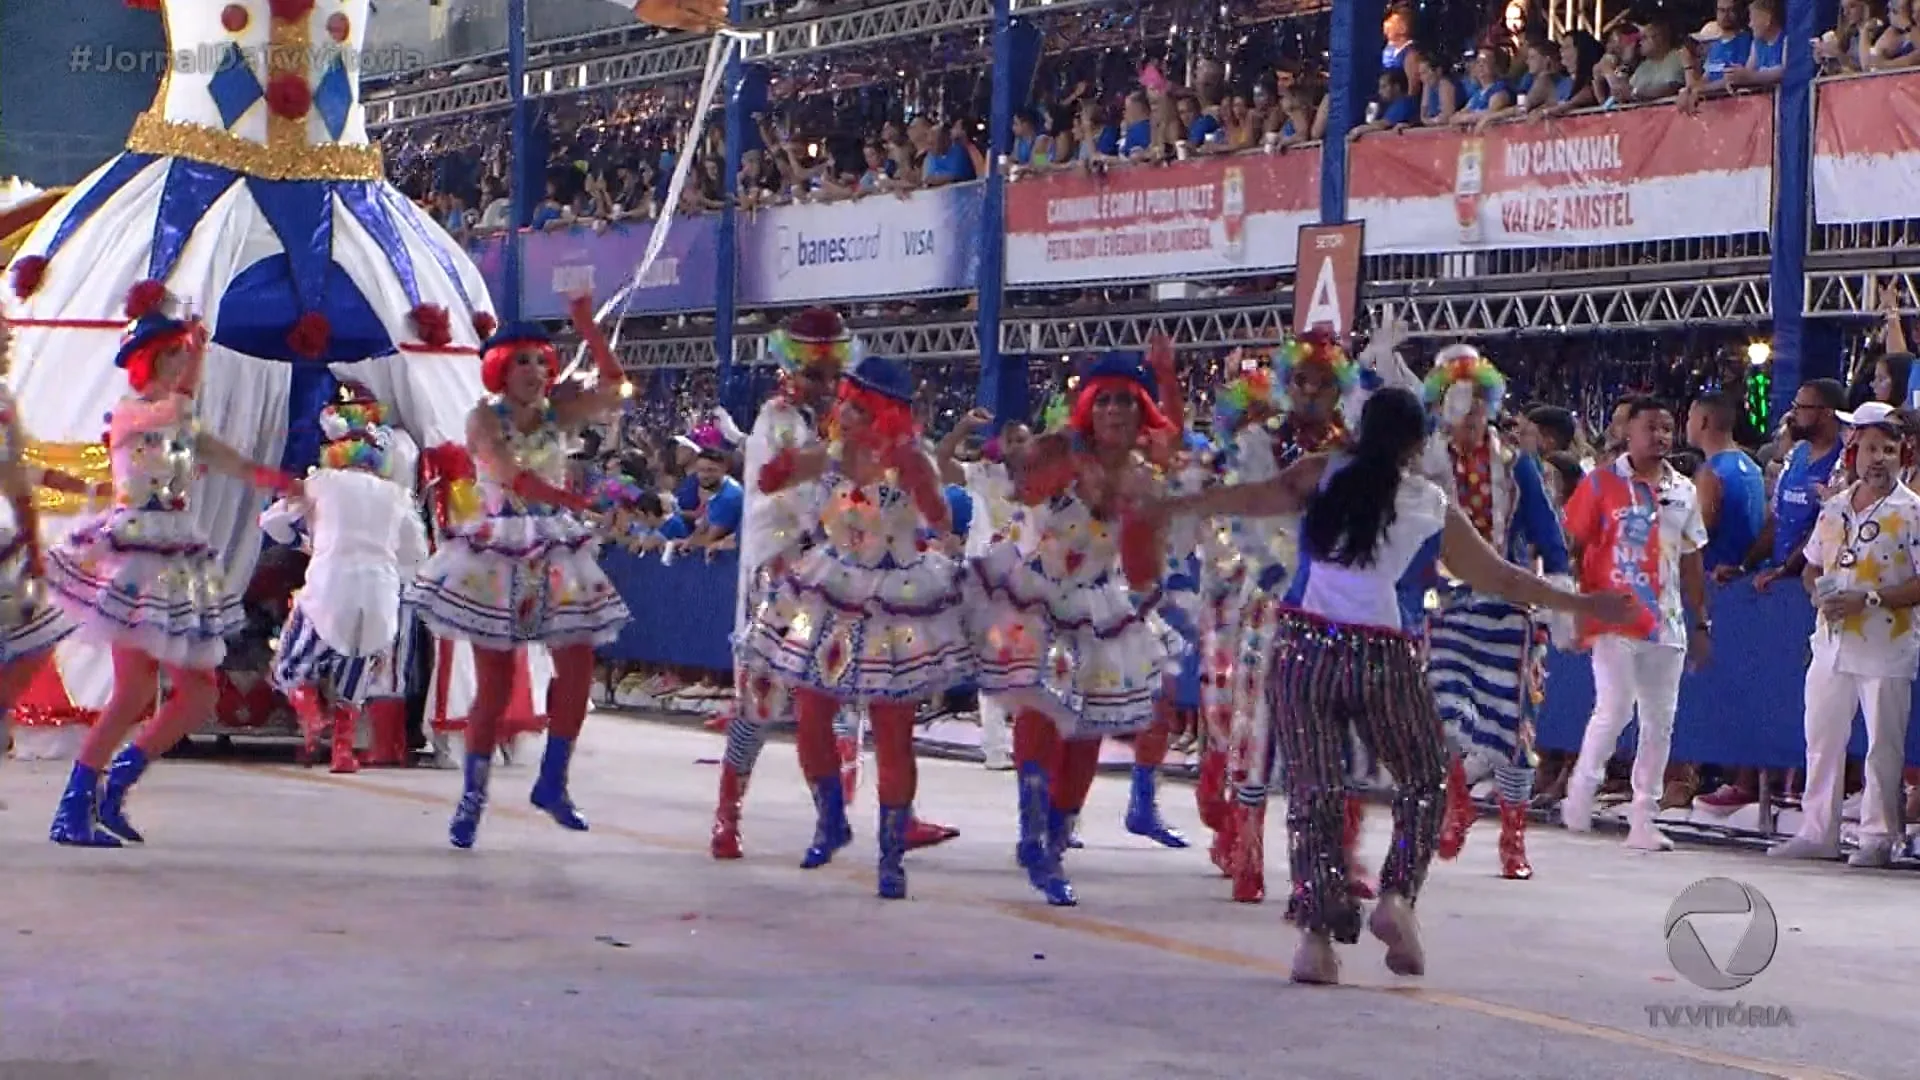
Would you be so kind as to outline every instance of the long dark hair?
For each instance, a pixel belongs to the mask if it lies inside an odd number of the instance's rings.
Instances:
[[[1326,480],[1307,508],[1303,527],[1306,551],[1317,559],[1352,567],[1364,567],[1374,563],[1381,540],[1396,516],[1395,504],[1405,462],[1426,436],[1426,415],[1419,399],[1406,389],[1388,388],[1375,392],[1364,405],[1357,442],[1349,450],[1349,460]]]

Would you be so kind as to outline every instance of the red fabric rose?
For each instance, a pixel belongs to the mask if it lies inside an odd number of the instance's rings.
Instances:
[[[274,75],[269,81],[266,94],[269,107],[273,113],[285,119],[296,120],[304,118],[310,110],[313,96],[304,75],[287,72]]]
[[[441,306],[423,303],[414,307],[409,315],[416,333],[423,343],[434,348],[443,348],[451,342],[450,320],[447,310]]]
[[[308,312],[299,318],[287,335],[287,343],[296,354],[309,359],[317,359],[325,353],[330,337],[330,323],[324,315],[317,312]]]
[[[32,255],[14,261],[13,287],[17,298],[24,300],[30,297],[38,290],[47,269],[48,261],[44,256]]]
[[[473,319],[474,327],[478,335],[483,342],[493,335],[498,325],[496,318],[490,313],[484,312],[475,312]]]
[[[125,306],[125,314],[129,319],[137,320],[147,315],[159,311],[167,296],[164,283],[150,278],[135,283],[128,290]]]

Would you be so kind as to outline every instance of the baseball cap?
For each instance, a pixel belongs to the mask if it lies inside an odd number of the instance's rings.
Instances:
[[[1717,42],[1724,36],[1724,32],[1717,20],[1710,20],[1702,28],[1691,35],[1693,41],[1705,43]]]
[[[1866,427],[1887,427],[1903,432],[1905,425],[1898,409],[1893,406],[1879,402],[1867,402],[1850,413],[1842,412],[1836,414],[1836,418],[1844,425],[1857,428]]]

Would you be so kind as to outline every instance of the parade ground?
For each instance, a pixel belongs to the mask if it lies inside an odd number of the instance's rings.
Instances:
[[[1264,1080],[1704,1080],[1916,1077],[1908,1003],[1920,999],[1920,947],[1911,931],[1920,882],[1913,874],[1774,862],[1751,852],[1688,845],[1667,856],[1626,852],[1615,835],[1533,829],[1534,882],[1498,879],[1494,822],[1482,822],[1458,863],[1437,863],[1421,902],[1430,974],[1416,981],[1389,975],[1372,940],[1342,951],[1347,988],[1297,988],[1286,980],[1295,936],[1283,922],[1286,854],[1280,806],[1269,830],[1269,903],[1236,906],[1200,847],[1170,851],[1123,832],[1124,782],[1099,780],[1069,865],[1082,906],[1048,909],[1013,866],[1014,779],[971,764],[922,759],[919,808],[927,819],[961,827],[960,840],[909,856],[910,902],[874,899],[871,775],[852,810],[858,839],[826,870],[798,870],[813,818],[789,742],[770,743],[746,801],[744,862],[716,863],[705,853],[721,736],[607,714],[589,723],[575,767],[574,793],[594,830],[567,834],[525,804],[533,762],[495,770],[492,807],[474,852],[452,851],[444,836],[459,774],[425,769],[341,776],[262,761],[169,761],[156,767],[131,804],[148,846],[118,851],[61,849],[45,840],[66,763],[6,763],[0,787],[0,1080],[431,1080],[1064,1078],[1260,1078]],[[1715,876],[1753,885],[1777,916],[1777,950],[1751,983],[1723,992],[1698,989],[1669,960],[1665,918],[1688,884]],[[1694,917],[1692,924],[1722,970],[1751,923],[1747,916]],[[1190,786],[1166,784],[1162,800],[1170,821],[1200,838]],[[1370,815],[1365,847],[1376,860],[1388,841],[1383,808]]]

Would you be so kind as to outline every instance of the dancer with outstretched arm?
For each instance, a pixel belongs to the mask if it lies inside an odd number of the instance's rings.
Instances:
[[[1413,907],[1432,859],[1442,815],[1441,788],[1447,761],[1446,741],[1415,638],[1407,634],[1437,559],[1477,590],[1522,603],[1621,621],[1632,613],[1634,601],[1611,592],[1584,596],[1562,590],[1502,559],[1438,486],[1411,471],[1426,439],[1426,413],[1419,397],[1398,388],[1378,391],[1363,409],[1358,439],[1341,454],[1307,457],[1267,482],[1226,487],[1163,502],[1147,511],[1151,518],[1209,515],[1269,516],[1302,513],[1301,566],[1282,610],[1267,691],[1287,804],[1293,889],[1288,917],[1302,932],[1292,971],[1295,981],[1326,984],[1339,981],[1334,942],[1356,944],[1362,924],[1360,900],[1348,888],[1348,862],[1341,844],[1349,731],[1353,728],[1396,780],[1392,843],[1380,875],[1380,899],[1366,925],[1387,946],[1387,965],[1399,975],[1422,975],[1425,964]]]

